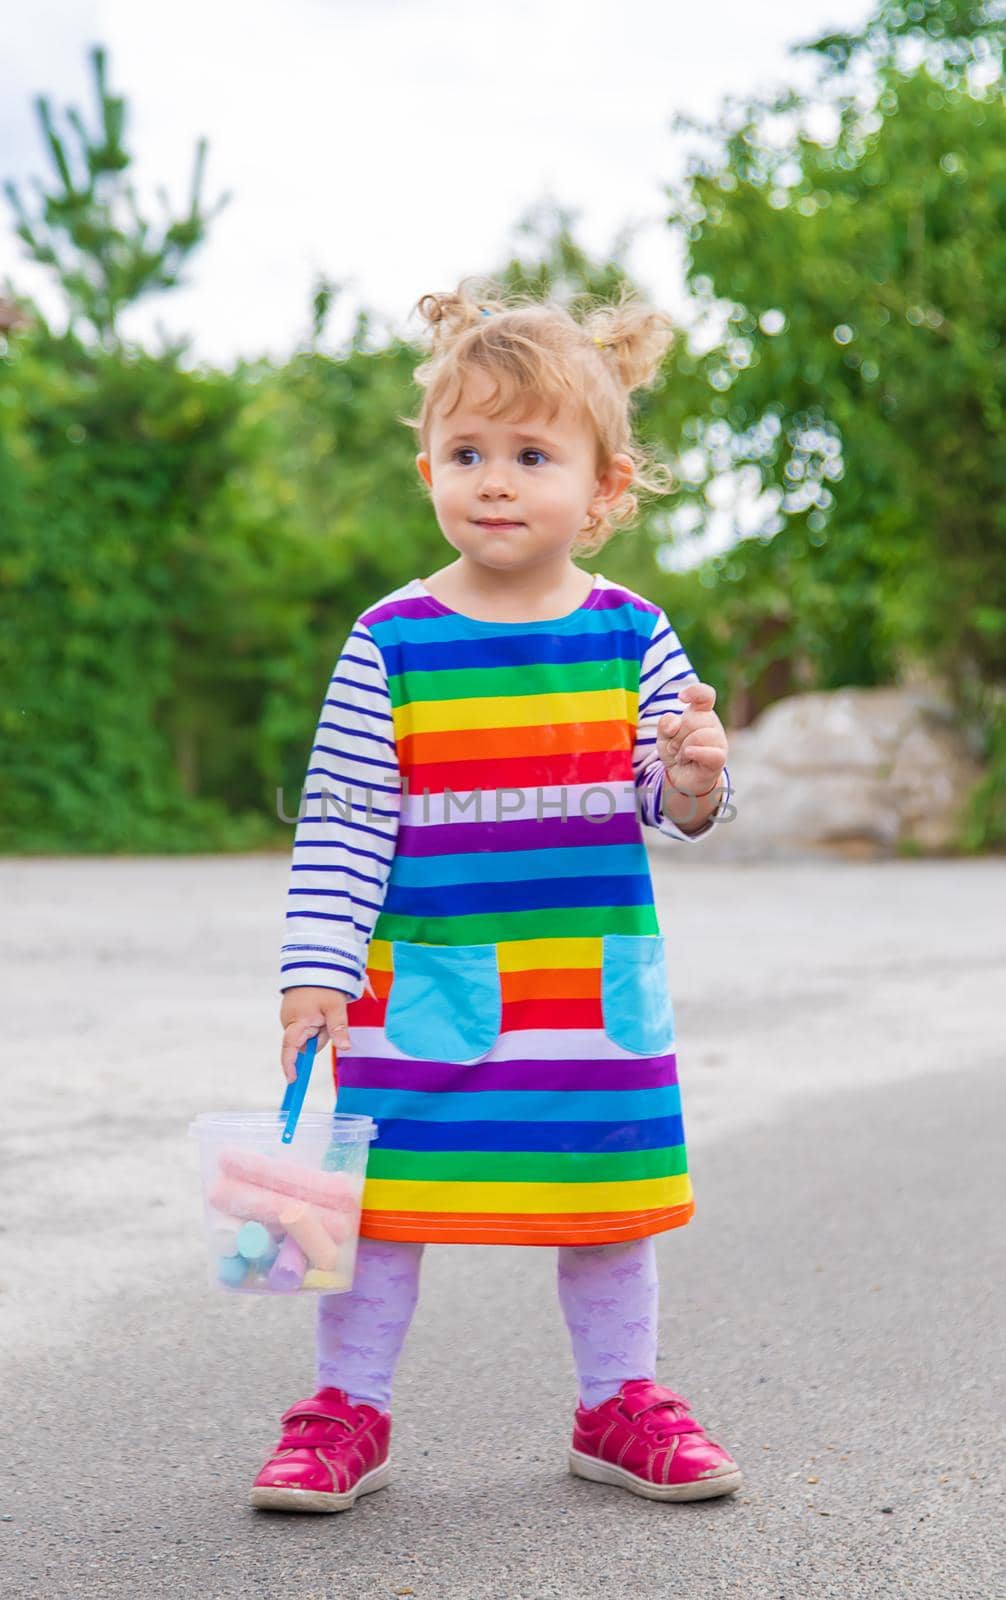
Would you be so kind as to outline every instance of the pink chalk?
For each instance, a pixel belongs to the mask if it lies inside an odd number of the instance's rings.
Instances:
[[[246,1220],[256,1220],[265,1224],[281,1226],[279,1213],[289,1201],[289,1197],[249,1183],[240,1183],[219,1174],[208,1197],[209,1204],[217,1209]]]
[[[352,1211],[357,1205],[356,1186],[345,1173],[319,1171],[237,1148],[224,1148],[218,1155],[219,1168],[230,1177],[271,1189],[331,1209]]]
[[[317,1228],[335,1245],[342,1245],[354,1231],[355,1216],[298,1202],[288,1194],[267,1189],[255,1184],[240,1182],[219,1173],[207,1199],[211,1206],[236,1218],[259,1221],[281,1235],[288,1231],[283,1216],[285,1209],[300,1204],[313,1220],[307,1223],[308,1235],[314,1242],[314,1253],[308,1251],[314,1264],[322,1267],[321,1256],[330,1254],[324,1242],[319,1240]]]
[[[350,1237],[353,1231],[353,1220],[343,1213],[324,1208],[319,1208],[318,1213],[327,1232],[336,1244],[342,1244]]]

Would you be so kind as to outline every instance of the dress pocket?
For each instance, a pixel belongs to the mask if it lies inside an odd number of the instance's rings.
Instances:
[[[665,941],[662,935],[632,935],[613,934],[602,937],[602,1010],[605,1032],[612,1042],[635,1054],[654,1055],[668,1051],[674,1044],[674,1019],[666,968]]]
[[[484,1056],[492,1047],[499,1035],[502,1017],[502,995],[496,945],[440,946],[391,942],[393,975],[385,1017],[385,1032],[389,1041],[405,1054],[420,1059],[470,1064]]]

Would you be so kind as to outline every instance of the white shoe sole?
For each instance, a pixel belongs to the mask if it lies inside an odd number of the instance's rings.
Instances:
[[[327,1513],[350,1510],[357,1498],[385,1487],[392,1476],[390,1458],[363,1476],[353,1488],[343,1493],[332,1493],[280,1487],[253,1487],[250,1493],[250,1503],[257,1508],[290,1512]]]
[[[660,1501],[688,1501],[716,1497],[735,1492],[742,1486],[742,1474],[736,1467],[724,1469],[716,1474],[690,1483],[662,1485],[652,1483],[614,1464],[605,1462],[571,1449],[569,1453],[569,1467],[573,1474],[590,1481],[624,1488],[635,1494],[648,1499]]]

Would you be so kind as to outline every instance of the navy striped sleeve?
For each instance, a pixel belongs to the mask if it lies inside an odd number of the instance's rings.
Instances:
[[[334,669],[318,721],[299,810],[288,883],[284,938],[281,951],[281,990],[304,986],[338,989],[353,999],[362,995],[368,947],[384,898],[397,838],[401,798],[401,785],[385,662],[369,630],[357,620]]]
[[[664,814],[662,804],[665,770],[657,750],[657,723],[666,712],[682,715],[687,705],[679,699],[679,691],[684,685],[701,681],[665,613],[660,610],[641,666],[638,716],[633,761],[633,769],[642,821],[666,836],[694,843],[707,836],[724,813],[731,795],[731,783],[728,768],[724,766],[722,777],[724,792],[719,805],[701,828],[689,833]]]

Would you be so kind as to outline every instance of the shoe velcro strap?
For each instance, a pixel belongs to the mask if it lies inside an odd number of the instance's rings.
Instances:
[[[622,1406],[626,1413],[635,1422],[647,1414],[671,1409],[671,1403],[664,1399],[654,1399],[637,1406],[627,1405],[623,1399]],[[674,1406],[678,1414],[661,1425],[668,1431],[693,1431],[699,1428],[697,1421],[688,1414],[682,1417],[678,1406]],[[686,1424],[685,1428],[676,1425],[680,1422]]]
[[[669,1435],[675,1435],[703,1431],[695,1419],[690,1417],[685,1417],[666,1422],[659,1421],[655,1432]]]
[[[282,1435],[277,1449],[282,1450],[292,1449],[337,1448],[346,1442],[347,1434],[333,1434],[331,1426],[319,1426],[305,1428],[304,1432],[285,1431]]]
[[[281,1415],[280,1421],[285,1424],[296,1419],[319,1419],[344,1424],[350,1428],[354,1425],[344,1411],[335,1410],[323,1402],[312,1399],[296,1403]]]

